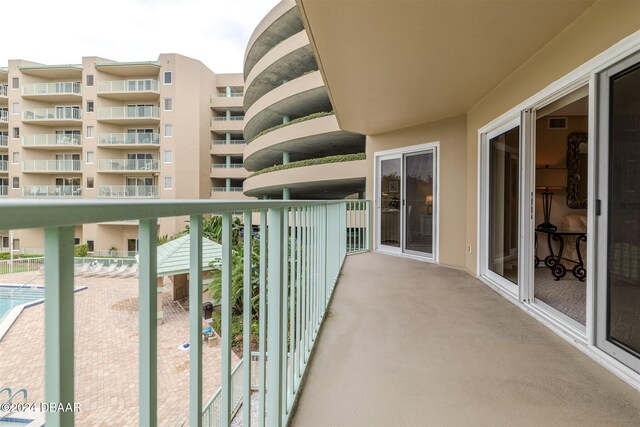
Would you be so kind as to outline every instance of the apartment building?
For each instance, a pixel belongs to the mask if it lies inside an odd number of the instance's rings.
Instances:
[[[246,197],[238,190],[247,174],[242,165],[243,138],[242,129],[243,80],[241,74],[215,74],[199,61],[176,54],[161,54],[156,61],[134,62],[117,62],[97,57],[82,57],[82,64],[44,65],[22,60],[10,60],[7,68],[0,69],[0,196],[4,198],[127,199],[217,199]],[[137,251],[137,221],[85,225],[76,229],[76,243],[88,243],[90,252],[97,255],[131,255]],[[14,251],[42,253],[42,232],[37,230],[13,232]],[[184,218],[160,221],[159,235],[170,235],[184,229]],[[0,231],[2,252],[10,248],[9,230]]]

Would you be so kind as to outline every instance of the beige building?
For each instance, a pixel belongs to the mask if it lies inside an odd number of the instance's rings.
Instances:
[[[243,80],[241,74],[215,74],[199,61],[176,54],[161,54],[156,62],[118,62],[96,57],[84,57],[81,64],[43,65],[21,60],[10,60],[7,68],[0,69],[0,197],[5,198],[130,199],[164,199],[245,198],[241,191],[243,181],[248,175],[242,164],[243,140]],[[90,253],[97,255],[131,255],[137,251],[137,225],[136,221],[87,225],[76,230],[76,242],[89,244]],[[42,232],[14,231],[14,249],[24,253],[42,253]],[[170,235],[184,229],[184,218],[171,221],[161,220],[159,235]],[[0,251],[7,251],[10,245],[9,230],[0,231]]]

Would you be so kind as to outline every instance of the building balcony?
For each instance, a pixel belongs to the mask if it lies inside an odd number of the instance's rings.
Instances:
[[[102,185],[98,187],[98,197],[103,198],[159,198],[159,186],[133,185]]]
[[[159,172],[160,169],[159,160],[155,159],[101,159],[98,163],[98,172],[105,173],[127,173],[138,172],[142,173]]]
[[[241,192],[243,191],[243,187],[218,187],[214,186],[213,188],[212,186],[212,192],[230,192],[232,193],[237,192]]]
[[[0,173],[9,171],[8,170],[8,161],[4,160],[0,160]]]
[[[62,173],[60,172],[69,173],[81,173],[81,160],[23,160],[22,172],[27,173]]]
[[[0,122],[5,124],[8,123],[8,111],[6,110],[0,110]]]
[[[160,85],[157,80],[149,79],[136,79],[132,80],[102,81],[98,83],[98,95],[102,97],[106,98],[130,101],[155,100],[159,99],[160,89]]]
[[[32,148],[56,150],[79,150],[82,144],[82,136],[78,134],[76,135],[48,134],[32,134],[30,135],[23,135],[21,138],[21,143],[23,148]]]
[[[82,187],[67,185],[69,186],[49,185],[26,185],[22,187],[22,197],[82,197]]]
[[[9,188],[8,185],[0,185],[0,197],[3,197],[8,196],[8,192]]]
[[[0,84],[0,98],[7,98],[8,96],[8,85],[6,84]]]
[[[211,164],[211,172],[210,176],[213,178],[245,178],[249,176],[249,172],[245,169],[243,164],[221,164]]]
[[[160,134],[156,133],[108,133],[106,134],[100,134],[98,141],[98,146],[102,146],[112,148],[124,148],[126,149],[136,147],[159,147],[160,141]]]
[[[81,84],[78,82],[53,82],[49,83],[40,83],[22,84],[22,97],[28,99],[38,99],[49,102],[79,102],[81,98]]]
[[[137,124],[141,125],[148,124],[153,124],[157,125],[160,119],[160,109],[157,107],[144,106],[140,107],[133,107],[125,106],[123,107],[104,107],[98,108],[98,112],[97,117],[98,121],[110,123],[129,124]]]
[[[212,141],[210,146],[211,150],[211,154],[223,156],[230,155],[236,155],[241,156],[243,153],[246,145],[244,140],[230,140],[227,144],[225,140],[219,141]]]
[[[81,126],[81,111],[79,108],[67,107],[58,107],[54,108],[43,108],[27,109],[23,111],[22,118],[23,121],[29,123],[51,126],[73,126],[77,127]]]
[[[0,135],[0,149],[6,149],[8,146],[8,139],[7,135]]]
[[[244,92],[232,92],[228,94],[220,92],[215,94],[211,96],[210,100],[210,104],[212,108],[243,108],[243,102]]]

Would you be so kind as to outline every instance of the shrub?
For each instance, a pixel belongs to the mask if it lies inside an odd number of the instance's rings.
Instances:
[[[337,155],[292,162],[288,163],[289,164],[275,165],[255,172],[250,176],[256,176],[265,173],[294,168],[301,167],[332,163],[344,162],[360,160],[366,160],[366,153],[356,153],[358,154]]]
[[[86,257],[88,253],[88,245],[86,244],[78,244],[74,246],[74,255],[77,257]]]

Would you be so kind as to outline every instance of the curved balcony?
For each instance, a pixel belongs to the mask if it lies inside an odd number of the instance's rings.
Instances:
[[[210,129],[216,132],[242,132],[244,127],[244,116],[232,116],[228,117],[224,116],[218,116],[212,117]]]
[[[243,193],[243,187],[212,187],[211,196],[214,199],[246,199]]]
[[[223,163],[219,164],[211,164],[210,178],[244,178],[248,177],[250,173],[246,170],[243,164],[228,164]]]
[[[22,118],[23,121],[29,123],[51,126],[74,126],[78,127],[82,124],[81,117],[81,111],[79,106],[62,106],[64,107],[46,108],[41,108],[27,109],[23,111]]]
[[[244,140],[231,140],[229,144],[224,143],[227,142],[223,140],[221,141],[212,141],[211,143],[210,150],[211,154],[218,155],[218,156],[235,155],[241,156],[243,153],[246,146]]]
[[[62,186],[60,185],[26,185],[22,187],[22,197],[82,197],[82,187],[73,185]]]
[[[283,188],[290,188],[291,199],[333,199],[342,198],[365,190],[366,160],[353,160],[340,162],[326,163],[297,167],[292,163],[290,168],[257,174],[247,178],[244,182],[244,195],[254,197],[261,197],[266,196],[276,198],[281,198]]]
[[[22,172],[27,173],[81,173],[81,160],[25,160],[23,163]]]
[[[159,198],[159,186],[135,185],[100,185],[98,188],[98,197],[103,198]]]
[[[138,124],[143,125],[148,124],[152,125],[158,123],[160,119],[160,110],[158,107],[146,106],[124,106],[120,107],[103,107],[98,109],[97,121],[111,123],[116,123],[125,125],[130,124]]]
[[[134,79],[132,80],[126,80],[104,81],[99,82],[97,93],[99,97],[121,100],[132,101],[157,100],[160,95],[160,85],[158,80],[148,79]]]
[[[266,53],[283,40],[304,29],[295,0],[283,0],[274,7],[262,20],[256,27],[250,38],[245,52],[244,63],[244,76],[246,78],[253,67]]]
[[[78,102],[81,98],[81,84],[78,82],[52,82],[48,83],[40,83],[22,84],[22,97],[28,99],[36,99],[48,102]]]
[[[82,136],[78,134],[33,134],[29,135],[23,135],[21,138],[21,144],[23,148],[49,149],[50,150],[77,150],[81,149],[82,143]]]
[[[99,134],[98,146],[112,148],[120,148],[122,149],[159,147],[160,143],[160,134],[156,133],[109,133],[105,134]]]
[[[155,159],[101,159],[98,163],[98,172],[105,173],[135,173],[137,172],[142,173],[159,172],[160,169],[159,160]]]
[[[312,71],[317,71],[318,66],[306,32],[301,31],[276,46],[257,62],[245,80],[244,110],[248,110],[256,100],[285,82],[290,81]]]
[[[262,131],[282,123],[283,116],[288,116],[292,119],[321,111],[328,111],[332,109],[320,71],[315,71],[288,82],[267,93],[255,102],[245,114],[244,138],[250,141]]]
[[[290,153],[290,161],[296,161],[314,157],[322,157],[333,155],[360,153],[365,151],[365,136],[344,131],[339,128],[335,114],[308,120],[288,125],[256,137],[246,148],[244,152],[244,165],[249,170],[259,170],[272,165],[281,163],[284,151]]]

